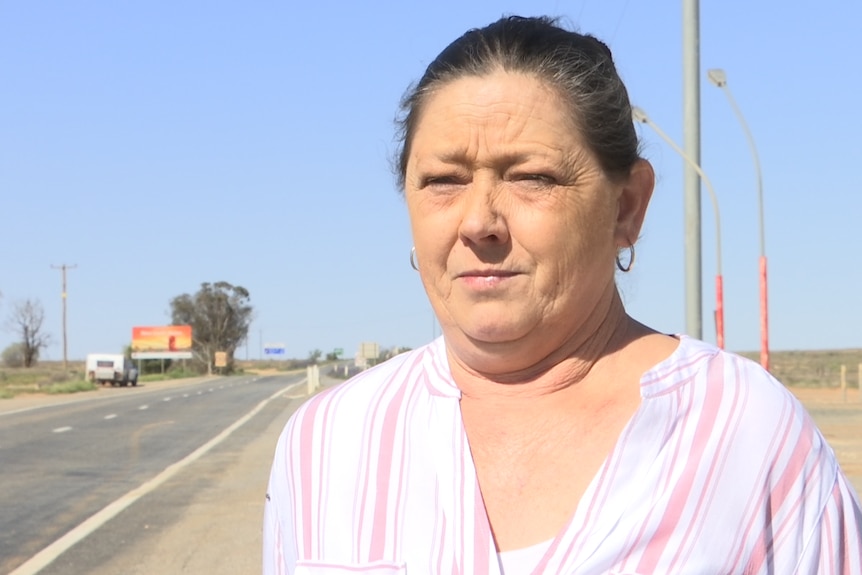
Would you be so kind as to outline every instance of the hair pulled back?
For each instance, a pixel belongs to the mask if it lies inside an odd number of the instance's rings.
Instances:
[[[632,119],[631,106],[626,89],[616,70],[610,49],[597,38],[561,28],[555,18],[507,16],[483,28],[470,30],[446,47],[428,67],[419,81],[408,90],[401,102],[401,114],[398,120],[400,146],[395,156],[399,188],[403,190],[412,140],[425,102],[435,89],[462,77],[481,77],[501,69],[507,72],[530,74],[546,82],[557,91],[569,108],[570,113],[586,144],[595,155],[607,176],[614,178],[626,176],[638,158],[638,141]]]

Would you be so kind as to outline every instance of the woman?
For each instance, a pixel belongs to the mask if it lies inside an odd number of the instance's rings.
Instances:
[[[265,573],[603,574],[608,573],[862,573],[859,504],[824,440],[793,396],[756,364],[687,337],[662,335],[627,316],[614,283],[615,270],[629,271],[655,180],[650,164],[639,158],[629,101],[606,46],[596,39],[560,29],[552,20],[511,17],[463,35],[440,54],[405,100],[400,173],[416,248],[411,253],[444,335],[426,347],[403,354],[304,404],[290,420],[279,442],[270,480],[264,532]]]

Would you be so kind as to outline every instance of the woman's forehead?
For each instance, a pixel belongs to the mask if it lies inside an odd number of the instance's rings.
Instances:
[[[490,145],[510,147],[509,154],[525,153],[524,148],[532,149],[536,153],[581,145],[579,134],[568,107],[552,88],[534,76],[500,72],[489,76],[470,76],[451,81],[434,91],[425,102],[414,133],[413,155],[429,153],[446,156],[468,154],[470,149]]]
[[[460,106],[466,109],[473,108],[479,111],[496,107],[518,106],[523,107],[546,106],[558,114],[568,114],[565,104],[559,93],[551,84],[535,75],[499,70],[481,76],[469,75],[448,80],[427,94],[422,107],[424,112],[438,112],[442,109]]]

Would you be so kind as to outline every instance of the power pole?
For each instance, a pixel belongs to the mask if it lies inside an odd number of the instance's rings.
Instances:
[[[63,264],[59,266],[52,265],[51,268],[61,270],[62,274],[62,327],[63,349],[63,367],[65,373],[67,370],[67,278],[66,271],[68,270],[77,268],[77,264],[71,265]]]

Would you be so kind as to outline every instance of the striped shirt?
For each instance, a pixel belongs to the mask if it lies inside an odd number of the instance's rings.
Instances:
[[[642,376],[640,405],[586,491],[566,528],[558,534],[532,572],[536,574],[862,574],[862,514],[859,502],[830,449],[798,400],[757,364],[683,335],[674,353]],[[278,443],[271,474],[264,523],[263,573],[267,574],[453,574],[500,575],[499,563],[459,410],[460,393],[451,376],[442,337],[427,346],[399,356],[307,401],[289,420]]]

